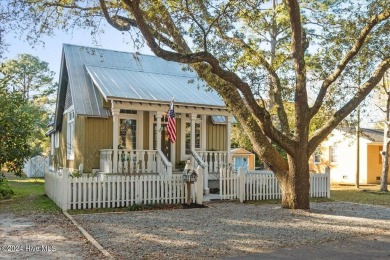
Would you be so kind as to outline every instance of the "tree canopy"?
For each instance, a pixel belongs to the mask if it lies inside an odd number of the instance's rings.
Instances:
[[[52,95],[55,90],[55,85],[53,81],[54,72],[50,71],[47,63],[39,60],[39,58],[26,54],[20,54],[16,59],[8,60],[3,63],[0,68],[0,156],[0,166],[6,164],[9,170],[14,172],[20,176],[25,161],[30,157],[48,152],[49,146],[49,140],[45,135],[45,131],[49,122],[50,112],[50,103],[54,101]]]
[[[9,11],[18,27],[27,31],[30,40],[36,39],[42,34],[51,34],[55,28],[70,30],[76,26],[90,27],[92,33],[96,33],[103,19],[119,31],[129,32],[135,43],[145,42],[156,55],[165,59],[188,64],[208,85],[219,93],[249,137],[258,156],[275,172],[282,189],[282,207],[295,208],[309,208],[309,172],[308,161],[310,156],[324,139],[346,116],[354,110],[378,83],[384,73],[390,66],[390,20],[389,0],[340,1],[290,0],[279,1],[201,0],[192,1],[184,0],[125,0],[95,1],[61,0],[56,1],[10,1]],[[326,120],[315,126],[312,132],[314,118],[320,111],[329,111]],[[358,89],[355,77],[364,62],[364,71]],[[287,155],[287,159],[282,156],[273,144],[281,148]],[[294,104],[289,108],[292,116],[288,116],[286,104]],[[19,17],[24,16],[24,23],[20,23]]]

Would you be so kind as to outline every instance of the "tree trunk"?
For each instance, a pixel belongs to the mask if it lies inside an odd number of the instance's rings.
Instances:
[[[387,185],[388,171],[389,167],[388,152],[389,144],[389,140],[388,135],[389,137],[389,133],[388,120],[385,124],[384,134],[384,138],[383,149],[381,153],[382,155],[382,169],[381,182],[380,191],[384,192],[388,192]]]
[[[309,176],[309,169],[308,156],[301,153],[301,155],[294,158],[290,157],[289,160],[289,173],[285,175],[281,178],[280,183],[282,191],[282,208],[299,209],[310,209],[309,196],[310,189]]]

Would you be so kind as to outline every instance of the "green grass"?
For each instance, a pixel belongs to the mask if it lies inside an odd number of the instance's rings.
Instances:
[[[383,206],[390,207],[390,192],[385,193],[383,192],[379,192],[379,185],[373,185],[361,186],[359,190],[353,186],[339,185],[333,185],[331,192],[331,198],[337,201],[344,201],[358,203],[375,205],[379,205]],[[389,189],[390,191],[390,186]]]
[[[53,201],[44,194],[44,179],[30,179],[17,177],[11,174],[6,174],[10,186],[14,193],[11,199],[0,201],[0,213],[12,213],[18,215],[33,214],[37,213],[44,214],[54,214],[61,213],[61,209],[57,207]]]

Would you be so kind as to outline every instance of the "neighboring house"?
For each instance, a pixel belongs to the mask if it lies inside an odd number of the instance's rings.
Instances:
[[[255,154],[246,150],[242,148],[236,148],[231,150],[231,160],[233,164],[234,169],[236,170],[240,167],[250,171],[255,170]]]
[[[329,137],[323,142],[312,156],[310,160],[310,166],[311,172],[325,172],[325,167],[329,166],[331,170],[330,171],[331,181],[337,183],[356,183],[357,159],[357,149],[356,134],[353,129],[335,129]],[[383,131],[373,129],[361,128],[360,134],[359,171],[359,180],[360,184],[371,184],[380,183],[382,167],[382,157],[380,153],[383,148]],[[390,175],[388,180],[390,183]]]
[[[106,173],[171,173],[186,161],[194,157],[201,158],[216,170],[220,165],[228,163],[230,142],[231,115],[219,95],[207,87],[188,67],[153,56],[64,44],[63,49],[58,94],[53,129],[48,132],[52,140],[52,157],[50,161],[55,168],[78,169],[81,164],[84,172],[100,171]],[[166,114],[172,98],[174,98],[177,138],[175,143],[169,143],[166,126]]]

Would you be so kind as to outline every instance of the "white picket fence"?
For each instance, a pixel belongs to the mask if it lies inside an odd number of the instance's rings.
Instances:
[[[31,158],[25,163],[23,170],[27,177],[31,178],[32,177],[44,177],[47,170],[49,166],[49,157],[36,156]]]
[[[65,169],[61,172],[50,172],[45,174],[45,192],[58,206],[64,210],[73,209],[108,208],[127,207],[136,204],[178,204],[185,203],[187,188],[185,183],[181,174],[168,176],[164,175],[144,175],[122,176],[82,177],[77,178],[69,176],[69,172]],[[193,201],[199,204],[203,203],[203,181],[202,168],[197,168],[198,180],[191,188],[192,192],[191,196]]]
[[[221,199],[240,199],[240,201],[249,200],[256,200],[281,199],[281,191],[276,177],[272,171],[254,171],[246,173],[239,169],[238,173],[223,167],[220,171],[220,195]],[[323,174],[310,174],[310,197],[330,197],[330,173],[325,173]]]

